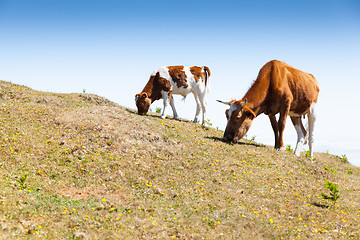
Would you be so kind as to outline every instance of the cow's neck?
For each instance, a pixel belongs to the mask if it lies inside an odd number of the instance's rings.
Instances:
[[[155,80],[155,76],[151,76],[148,82],[142,91],[142,93],[147,93],[148,96],[151,100],[153,102],[157,100],[161,99],[161,91],[156,81],[153,80]]]
[[[248,102],[247,105],[256,115],[257,116],[264,112],[264,105],[268,91],[269,87],[269,81],[265,78],[258,78],[253,84],[244,97],[243,100],[246,98]]]

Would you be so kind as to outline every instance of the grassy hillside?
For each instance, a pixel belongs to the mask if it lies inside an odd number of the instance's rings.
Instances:
[[[273,150],[271,146],[265,146],[246,140],[238,144],[229,144],[221,141],[222,132],[211,128],[205,128],[187,121],[163,120],[156,114],[138,116],[134,110],[124,108],[101,97],[87,94],[58,94],[35,91],[26,87],[0,81],[0,239],[7,239],[182,239],[360,239],[360,170],[336,156],[317,152],[313,161],[304,156],[297,158],[291,152]],[[330,191],[323,186],[326,179],[338,185],[340,198],[334,203],[323,199],[321,192],[329,195]]]

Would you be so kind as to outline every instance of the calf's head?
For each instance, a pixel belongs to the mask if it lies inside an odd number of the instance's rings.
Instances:
[[[147,93],[143,92],[144,93],[136,94],[135,97],[135,102],[138,110],[138,114],[143,115],[145,115],[148,111],[150,107],[151,103],[151,99],[149,97]]]
[[[252,121],[256,116],[254,112],[250,108],[246,106],[247,102],[246,97],[244,101],[236,101],[234,100],[229,102],[225,102],[218,100],[216,100],[220,102],[228,105],[231,107],[225,111],[227,119],[227,125],[224,133],[223,140],[233,142],[238,142],[248,131],[252,123]]]

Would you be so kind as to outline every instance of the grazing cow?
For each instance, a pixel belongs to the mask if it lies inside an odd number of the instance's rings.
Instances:
[[[246,134],[250,127],[254,118],[263,113],[268,114],[275,136],[275,149],[281,149],[283,146],[283,133],[287,116],[289,115],[294,125],[298,135],[297,144],[294,152],[296,156],[300,156],[300,152],[308,137],[309,143],[310,157],[313,157],[313,135],[314,125],[316,118],[316,107],[319,91],[319,86],[313,75],[301,71],[283,62],[274,60],[265,64],[260,70],[257,78],[252,85],[243,98],[239,101],[233,100],[229,102],[218,101],[231,106],[226,111],[226,116],[228,120],[223,138],[227,141],[237,142]],[[301,118],[307,113],[308,118],[308,133],[304,128]],[[277,122],[275,115],[281,113]]]
[[[139,115],[145,115],[148,111],[151,104],[156,100],[163,99],[164,106],[161,118],[165,118],[165,110],[168,105],[169,101],[172,108],[174,120],[178,118],[178,115],[175,108],[173,97],[172,95],[177,94],[181,95],[185,98],[190,92],[193,93],[197,106],[194,122],[198,122],[200,115],[200,110],[202,110],[202,124],[204,124],[206,117],[206,106],[207,108],[206,94],[208,90],[208,81],[211,74],[209,68],[205,66],[201,67],[195,66],[190,67],[188,66],[170,66],[166,67],[164,66],[155,71],[151,74],[148,82],[141,93],[135,95],[135,100]]]

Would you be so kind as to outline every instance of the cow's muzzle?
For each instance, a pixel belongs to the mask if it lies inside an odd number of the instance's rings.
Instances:
[[[236,143],[238,140],[236,138],[235,139],[233,135],[229,134],[224,134],[223,139],[224,141],[232,143]]]

